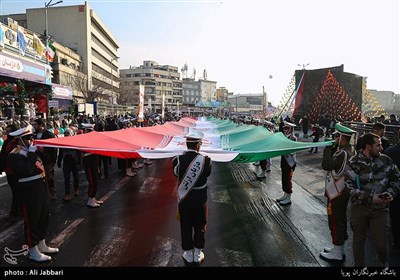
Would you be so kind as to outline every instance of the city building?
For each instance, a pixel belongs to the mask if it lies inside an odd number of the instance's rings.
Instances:
[[[178,71],[178,67],[169,65],[160,65],[154,61],[148,60],[143,62],[143,64],[138,67],[131,67],[128,69],[120,69],[121,85],[121,94],[129,96],[130,100],[132,100],[133,104],[137,105],[139,100],[139,95],[140,85],[144,85],[144,105],[147,111],[161,113],[163,104],[165,109],[170,111],[177,110],[180,105],[182,105],[182,81],[180,78],[180,74]]]
[[[228,95],[228,107],[230,112],[233,113],[233,112],[238,113],[248,113],[260,116],[261,117],[262,116],[263,106],[263,99],[264,95],[259,93],[255,93],[257,94],[242,94]]]
[[[81,59],[79,68],[74,79],[79,81],[74,83],[83,85],[83,87],[73,94],[80,101],[98,103],[97,107],[101,108],[103,112],[98,113],[118,113],[110,111],[119,108],[116,106],[119,92],[119,82],[118,59],[117,53],[119,48],[119,44],[117,40],[86,1],[84,5],[62,6],[57,6],[29,9],[27,9],[25,14],[7,15],[18,21],[20,25],[24,26],[36,33],[43,34],[47,33],[51,41],[55,41],[78,53]],[[48,31],[46,31],[46,22]]]
[[[53,91],[51,78],[52,74],[52,69],[46,62],[44,54],[44,46],[39,37],[39,36],[17,24],[19,23],[9,17],[2,17],[2,23],[0,23],[0,33],[5,35],[0,38],[0,105],[1,117],[6,118],[12,118],[16,116],[25,116],[30,119],[40,113],[44,117],[48,116],[49,111],[48,102],[48,95]],[[16,41],[19,37],[19,42]]]
[[[183,78],[182,84],[183,94],[182,103],[183,101],[183,106],[188,107],[194,107],[201,99],[201,86],[199,82],[192,78]]]
[[[395,93],[391,91],[383,91],[372,89],[368,89],[368,91],[377,101],[382,108],[383,109],[388,113],[394,111],[395,101]]]

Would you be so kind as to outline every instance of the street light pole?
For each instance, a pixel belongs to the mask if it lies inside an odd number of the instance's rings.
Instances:
[[[112,109],[112,116],[114,116],[114,94],[113,77],[113,61],[116,60],[117,60],[121,57],[115,56],[117,57],[113,57],[110,62],[111,63],[110,70],[111,89],[111,95],[112,101],[111,99]]]
[[[49,66],[48,51],[49,46],[48,45],[49,34],[48,29],[48,8],[54,6],[63,2],[62,0],[52,3],[53,0],[51,0],[47,3],[45,3],[45,33],[44,31],[46,47],[45,53],[46,59],[46,67],[45,71],[47,71]],[[47,105],[47,109],[45,115],[47,114],[47,116],[45,116],[45,119],[47,119],[49,114],[50,114],[48,106]],[[49,79],[51,80],[51,76]],[[48,105],[48,101],[47,99],[47,103]]]
[[[262,107],[262,115],[263,113],[261,120],[262,118],[263,122],[265,122],[266,108],[268,104],[267,103],[266,97],[266,93],[264,89],[264,85],[263,87],[263,91],[262,102],[263,109]],[[271,75],[269,75],[269,79],[271,79],[274,77]]]
[[[58,1],[54,3],[51,2],[54,0],[51,0],[47,3],[45,3],[45,34],[46,52],[46,65],[50,64],[49,63],[48,57],[47,55],[48,41],[49,37],[48,26],[48,8],[59,4],[63,2],[62,0]]]
[[[304,71],[306,66],[310,65],[310,63],[309,63],[305,64],[296,64],[301,67],[302,67],[302,68]]]

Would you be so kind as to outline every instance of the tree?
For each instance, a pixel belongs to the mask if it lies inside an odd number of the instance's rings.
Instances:
[[[109,98],[110,96],[109,92],[110,86],[106,81],[105,77],[93,71],[92,78],[92,86],[93,87],[89,88],[89,81],[88,76],[84,73],[77,70],[72,78],[72,85],[74,89],[78,91],[82,94],[81,98],[83,98],[85,102],[101,101],[105,101],[106,103],[110,102]]]

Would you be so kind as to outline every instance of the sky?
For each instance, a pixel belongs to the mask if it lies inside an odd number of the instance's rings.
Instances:
[[[269,99],[274,105],[278,105],[289,85],[295,71],[303,68],[316,69],[344,65],[344,71],[366,77],[368,89],[387,90],[400,94],[400,21],[400,0],[388,1],[348,0],[290,1],[282,0],[236,1],[232,0],[222,1],[179,1],[89,0],[88,3],[116,38],[120,47],[118,51],[120,69],[143,65],[143,60],[153,60],[162,65],[173,65],[181,69],[186,62],[188,66],[187,77],[192,77],[194,67],[196,71],[196,79],[201,78],[205,69],[207,73],[207,80],[217,81],[217,87],[226,87],[231,93],[262,93],[263,85]],[[0,0],[0,14],[24,13],[27,8],[44,7],[44,0]],[[76,1],[64,0],[60,6],[84,4],[84,1]]]

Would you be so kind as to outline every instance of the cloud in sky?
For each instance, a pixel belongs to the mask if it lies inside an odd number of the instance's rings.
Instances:
[[[163,1],[93,1],[87,1],[120,43],[119,56],[120,68],[127,68],[131,65],[138,66],[145,60],[153,60],[161,64],[176,65],[180,70],[186,62],[189,68],[188,76],[192,75],[192,69],[196,67],[196,78],[201,77],[205,68],[209,80],[217,81],[217,86],[224,86],[230,91],[237,93],[261,93],[264,85],[270,101],[277,104],[285,91],[296,69],[301,69],[297,64],[311,64],[306,69],[315,69],[336,66],[344,64],[344,71],[367,77],[368,88],[393,91],[399,94],[400,30],[399,25],[400,4],[396,1],[243,1]],[[22,13],[27,8],[41,7],[44,3],[37,1],[11,1],[3,0],[0,9],[1,14],[18,12]],[[84,2],[64,0],[63,5],[76,5]],[[19,11],[10,11],[12,6],[19,6]]]

